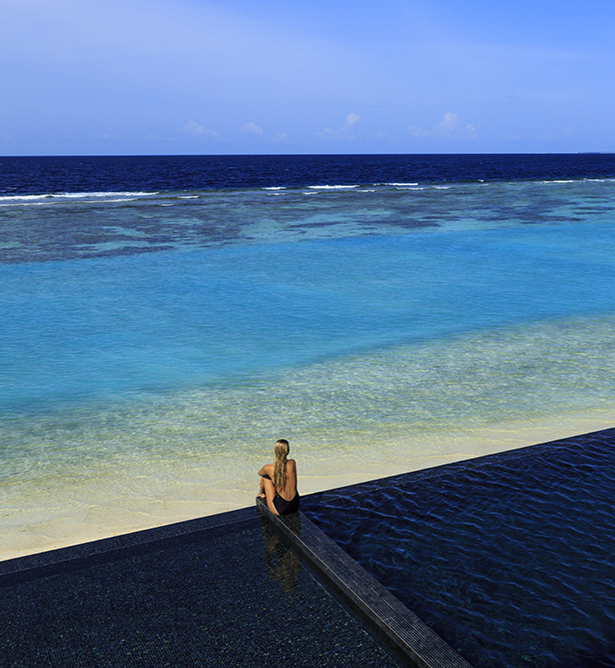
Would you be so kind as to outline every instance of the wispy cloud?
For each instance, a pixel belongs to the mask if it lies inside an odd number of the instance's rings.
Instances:
[[[257,136],[264,136],[264,129],[253,122],[243,124],[240,129],[243,132],[249,134],[253,134]]]
[[[188,132],[194,133],[203,137],[220,138],[220,133],[213,130],[209,129],[202,125],[200,125],[191,119],[183,129]]]
[[[408,130],[411,134],[417,137],[430,138],[444,138],[473,139],[477,138],[476,128],[470,124],[463,126],[461,120],[457,114],[449,112],[443,115],[443,118],[441,122],[429,129],[423,129],[416,125],[409,125]]]
[[[350,132],[353,127],[360,121],[360,116],[355,113],[350,113],[347,117],[344,125],[338,129],[333,129],[327,128],[323,131],[316,134],[321,137],[326,138],[334,138],[345,137],[352,139]]]

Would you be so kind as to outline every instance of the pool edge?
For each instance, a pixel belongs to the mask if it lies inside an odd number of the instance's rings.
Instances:
[[[0,561],[0,577],[43,567],[52,566],[78,559],[91,557],[157,542],[163,540],[187,535],[209,529],[249,521],[255,517],[255,511],[253,507],[246,507],[222,513],[216,514],[136,531],[96,540],[22,556]]]
[[[472,668],[470,664],[455,651],[420,619],[303,514],[299,512],[283,517],[274,516],[261,499],[257,497],[257,510],[265,517],[287,538],[293,548],[311,563],[320,573],[349,599],[393,644],[412,664],[424,668]]]

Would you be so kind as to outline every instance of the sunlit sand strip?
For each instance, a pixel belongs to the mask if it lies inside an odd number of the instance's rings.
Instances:
[[[8,559],[248,506],[254,503],[257,481],[256,470],[270,455],[264,451],[260,457],[243,455],[233,462],[228,454],[219,461],[203,462],[188,468],[177,462],[135,465],[80,480],[50,479],[43,488],[34,489],[22,483],[2,490],[2,520],[0,528],[0,560]],[[608,428],[615,426],[615,404],[606,408],[580,413],[570,413],[520,422],[423,435],[412,434],[400,442],[372,442],[356,448],[320,451],[302,452],[301,443],[296,439],[293,452],[299,464],[301,494],[306,494],[410,471],[417,470]]]

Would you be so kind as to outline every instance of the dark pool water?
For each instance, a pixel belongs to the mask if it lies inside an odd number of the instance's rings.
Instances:
[[[98,553],[5,574],[0,567],[0,667],[107,668],[122,666],[193,666],[218,668],[291,667],[401,668],[406,665],[322,580],[259,516],[254,508],[226,514],[240,519],[196,532],[148,542],[138,541],[140,533],[121,537],[129,546]],[[22,561],[36,561],[39,554]]]
[[[330,536],[475,667],[584,667],[589,668],[615,666],[615,429],[557,442],[310,496],[302,502],[302,511]]]

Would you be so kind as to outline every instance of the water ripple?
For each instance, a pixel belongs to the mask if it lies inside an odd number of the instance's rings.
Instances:
[[[475,666],[532,666],[548,668],[558,666],[615,666],[615,430],[564,441],[555,446],[538,446],[513,453],[437,469],[325,493],[306,500],[305,512]]]

